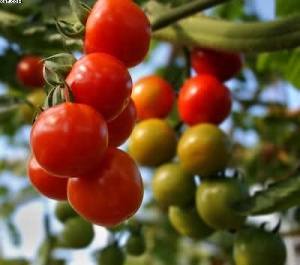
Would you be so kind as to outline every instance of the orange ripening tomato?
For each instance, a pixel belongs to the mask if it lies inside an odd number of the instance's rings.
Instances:
[[[102,52],[110,54],[122,61],[127,67],[131,67],[135,66],[141,62],[147,54],[149,49],[151,36],[151,25],[146,15],[140,7],[131,0],[97,0],[88,17],[86,24],[84,43],[84,52],[87,54],[98,52]]]
[[[47,173],[38,163],[35,158],[31,155],[28,161],[27,166],[27,170],[28,176],[33,186],[43,195],[51,199],[62,201],[67,200],[67,178],[63,178]]]
[[[206,74],[195,76],[186,80],[179,92],[178,103],[178,111],[179,115],[183,122],[189,125],[194,125],[200,123],[210,123],[218,125],[226,119],[230,113],[232,105],[232,98],[231,91],[222,83],[214,76]]]
[[[40,114],[33,125],[30,135],[30,143],[32,152],[39,164],[48,172],[55,175],[69,177],[75,177],[81,174],[93,171],[99,166],[101,160],[104,155],[108,145],[108,132],[106,122],[98,111],[88,105],[76,103],[66,102],[47,109]]]
[[[40,57],[33,55],[27,55],[29,56],[25,56],[18,62],[16,72],[16,76],[18,81],[23,85],[27,87],[32,89],[41,87],[45,84],[45,80],[43,76],[43,64]]]
[[[196,47],[192,50],[191,57],[191,63],[193,68],[197,74],[209,74],[213,75],[217,78],[222,82],[226,81],[232,78],[238,74],[241,70],[243,66],[243,57],[241,53],[227,52],[214,50],[203,48]]]
[[[77,178],[69,178],[67,188],[68,200],[75,211],[87,220],[97,225],[104,226],[116,226],[136,213],[142,203],[143,195],[143,181],[138,167],[134,160],[125,152],[114,147],[108,147],[107,151],[98,170],[86,176],[81,175]]]
[[[133,84],[132,94],[131,96],[136,106],[137,112],[137,119],[142,120],[152,118],[165,118],[171,111],[175,101],[175,92],[173,88],[170,83],[163,78],[157,75],[150,75],[142,78]]]
[[[129,103],[127,106],[119,116],[118,116],[114,119],[108,122],[107,123],[108,132],[109,136],[109,140],[108,145],[117,147],[123,144],[129,137],[130,136],[135,124],[136,120],[136,109],[133,101],[131,99]]]

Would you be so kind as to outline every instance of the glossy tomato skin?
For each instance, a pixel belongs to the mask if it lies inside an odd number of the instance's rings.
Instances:
[[[109,146],[113,146],[117,147],[123,144],[129,137],[134,127],[136,120],[136,110],[134,102],[130,99],[130,101],[124,110],[114,119],[108,122],[107,121],[107,125],[109,136]]]
[[[218,172],[225,170],[230,160],[232,153],[232,146],[229,137],[217,126],[212,124],[205,123],[201,124],[195,125],[186,129],[179,139],[177,147],[177,155],[179,162],[183,169],[193,174],[198,175],[203,178],[209,178]]]
[[[178,109],[179,115],[183,122],[189,125],[194,125],[200,123],[206,123],[219,124],[225,120],[230,113],[232,105],[232,96],[230,90],[216,78],[211,75],[199,75],[187,79],[180,90],[178,100]]]
[[[116,117],[122,112],[129,102],[130,97],[132,90],[132,80],[129,72],[123,63],[111,55],[103,53],[96,53],[85,55],[78,60],[73,66],[65,81],[69,86],[72,92],[75,102],[90,105],[99,111],[107,121],[114,119]],[[66,95],[68,94],[66,89]]]
[[[28,176],[33,186],[43,195],[51,199],[57,200],[60,201],[66,201],[67,199],[67,178],[61,178],[50,174],[45,171],[38,163],[35,158],[31,155],[27,163],[27,170]]]
[[[135,103],[137,110],[137,116],[138,120],[142,120],[152,118],[165,118],[171,111],[175,101],[175,92],[173,88],[170,83],[163,78],[157,75],[150,75],[142,78],[138,80],[133,85],[132,94],[132,98]]]
[[[165,120],[156,118],[147,119],[140,122],[135,126],[129,139],[128,150],[129,153],[134,159],[138,163],[143,166],[151,167],[155,167],[167,162],[171,161],[174,157],[176,153],[176,148],[178,140],[176,132],[174,130]]]
[[[125,152],[114,147],[108,147],[107,151],[98,170],[92,173],[87,176],[81,175],[77,178],[69,178],[67,190],[68,199],[73,208],[82,216],[89,221],[100,226],[116,226],[130,217],[139,209],[143,198],[143,181],[138,167],[134,160]]]
[[[168,209],[168,218],[170,222],[173,227],[180,235],[196,239],[202,239],[207,237],[213,234],[214,229],[207,225],[202,219],[199,215],[195,207],[194,206],[182,207],[172,205]]]
[[[47,171],[51,174],[68,177],[74,177],[87,172],[95,170],[98,166],[108,146],[108,132],[106,123],[102,116],[93,108],[87,105],[75,103],[66,102],[47,109],[40,114],[33,125],[30,136],[31,149],[39,164]]]
[[[16,72],[16,76],[18,81],[23,85],[29,88],[39,88],[45,84],[45,81],[43,75],[43,64],[40,57],[33,55],[27,55],[29,56],[25,56],[18,62]]]
[[[287,255],[287,250],[284,242],[282,238],[278,234],[267,231],[261,228],[255,227],[250,227],[242,230],[237,234],[235,239],[234,246],[234,260],[236,265],[254,265],[258,264],[271,265],[284,265],[286,261]]]
[[[195,71],[198,75],[203,74],[210,74],[215,76],[222,82],[226,81],[232,78],[238,74],[241,70],[243,66],[243,55],[239,53],[228,52],[220,51],[197,47],[192,50],[191,57],[191,64]]]
[[[237,214],[232,208],[233,204],[249,197],[249,192],[247,187],[242,181],[232,178],[221,178],[219,179],[214,179],[202,180],[196,191],[196,207],[198,212],[200,216],[206,224],[217,230],[221,230],[240,229],[246,220],[247,216]]]
[[[149,50],[151,29],[150,23],[147,17],[140,7],[131,0],[98,0],[93,7],[86,23],[86,30],[84,42],[84,50],[86,54],[97,52],[102,52],[110,54],[122,61],[127,67],[132,67],[140,63],[146,55]]]
[[[196,189],[196,184],[194,179],[194,175],[189,173],[182,169],[182,168],[179,164],[174,162],[165,163],[160,166],[156,168],[152,176],[152,188],[153,196],[156,202],[160,205],[165,207],[171,205],[184,206],[192,203],[194,200]]]

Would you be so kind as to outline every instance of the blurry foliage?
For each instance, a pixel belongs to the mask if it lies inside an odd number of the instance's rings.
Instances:
[[[292,111],[287,108],[288,103],[285,98],[279,98],[279,102],[266,101],[262,100],[262,95],[266,89],[272,90],[280,82],[285,82],[284,90],[289,83],[300,89],[300,71],[299,48],[294,50],[257,54],[245,54],[245,65],[244,70],[234,81],[232,88],[237,108],[232,111],[229,133],[233,136],[234,146],[233,158],[230,166],[241,170],[243,178],[250,184],[259,183],[263,185],[271,181],[289,178],[290,174],[297,166],[300,153],[300,111]],[[1,137],[11,143],[12,148],[27,148],[29,154],[28,144],[17,140],[20,136],[20,132],[29,126],[21,123],[18,112],[19,103],[18,99],[25,97],[30,92],[16,81],[15,70],[18,61],[24,54],[34,54],[45,57],[58,53],[71,51],[76,52],[81,51],[81,41],[66,39],[59,35],[54,22],[54,18],[73,18],[68,1],[64,0],[47,1],[43,0],[24,0],[22,4],[9,5],[0,3],[0,37],[5,45],[0,52],[0,82],[3,86],[0,101],[0,129]],[[170,226],[166,218],[166,214],[163,210],[154,222],[145,219],[145,232],[148,248],[148,253],[138,258],[129,257],[125,265],[152,264],[177,264],[178,259],[183,260],[185,264],[225,264],[232,247],[232,233],[218,233],[209,238],[206,243],[219,248],[213,253],[199,251],[199,242],[180,238]],[[26,158],[19,156],[12,158],[0,157],[0,217],[3,219],[14,243],[20,243],[18,230],[12,221],[13,212],[22,204],[40,196],[22,176],[26,175]],[[170,44],[171,53],[164,67],[154,70],[159,74],[165,77],[178,89],[191,70],[185,68],[188,63],[188,52],[185,48]],[[209,11],[212,16],[239,21],[250,21],[259,19],[258,15],[252,10],[247,11],[245,7],[252,0],[236,0],[219,6]],[[271,202],[284,191],[284,187],[279,187],[262,198],[259,194],[252,200],[236,207],[243,211],[259,211],[262,200]],[[296,0],[276,0],[276,13],[278,17],[300,11],[300,2]],[[236,140],[234,136],[237,131],[243,133],[253,132],[258,140],[254,146],[248,146],[245,142]],[[25,265],[30,263],[22,258],[13,260],[2,258],[0,248],[0,265]],[[178,6],[187,0],[161,0],[157,2],[174,6]],[[21,181],[25,183],[17,192],[11,190],[11,181]],[[151,59],[151,52],[161,43],[154,41],[145,64]],[[175,109],[171,120],[175,125],[178,118]],[[93,6],[94,0],[85,0],[86,5]],[[10,174],[10,182],[2,180],[6,174]],[[298,185],[298,179],[292,180],[289,188],[294,185]],[[149,204],[145,211],[152,210],[157,206]],[[142,7],[146,0],[134,0]],[[263,111],[257,114],[252,110],[258,107]],[[61,260],[50,264],[64,264],[65,260]],[[255,81],[254,88],[249,85],[251,80]],[[252,77],[247,76],[250,71]]]

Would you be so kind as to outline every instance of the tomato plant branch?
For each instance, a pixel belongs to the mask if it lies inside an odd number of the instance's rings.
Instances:
[[[237,52],[254,53],[275,51],[294,48],[300,46],[300,13],[270,21],[236,22],[213,18],[200,14],[182,19],[168,26],[152,32],[152,37],[158,40],[167,41],[187,46],[200,46],[220,50]],[[150,20],[155,26],[157,18],[159,18],[161,13],[155,14],[158,7],[150,9],[148,15]],[[160,6],[160,12],[169,13],[171,9],[164,6]]]
[[[204,10],[222,3],[230,1],[231,0],[196,0],[179,6],[168,10],[168,12],[162,14],[155,18],[152,23],[152,30],[154,31],[165,27],[183,18],[185,18],[189,16]]]

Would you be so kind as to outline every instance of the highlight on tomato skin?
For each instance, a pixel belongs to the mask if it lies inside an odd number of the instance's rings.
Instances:
[[[242,68],[244,63],[244,59],[241,53],[219,51],[200,47],[193,47],[191,54],[191,64],[193,68],[198,75],[203,74],[209,74],[213,75],[218,78],[222,83],[236,76],[240,72]]]
[[[188,78],[184,83],[179,92],[178,101],[178,113],[183,122],[189,125],[195,125],[201,123],[210,123],[218,125],[224,121],[229,115],[231,111],[233,101],[231,91],[213,75],[207,74],[198,75]]]
[[[93,173],[86,175],[81,175],[75,178],[69,178],[67,189],[68,200],[76,212],[87,220],[97,225],[109,227],[118,225],[132,216],[137,212],[142,203],[144,192],[143,180],[137,164],[127,153],[115,147],[108,147],[108,148],[99,168]]]
[[[93,6],[86,23],[84,42],[84,52],[87,54],[98,52],[102,52],[110,54],[122,61],[128,68],[136,66],[143,61],[147,54],[150,46],[151,36],[151,25],[148,18],[144,12],[134,1],[128,0],[98,0]]]
[[[27,173],[30,181],[35,188],[44,196],[51,199],[61,201],[67,201],[67,182],[68,182],[67,178],[63,178],[50,174],[43,169],[38,163],[33,155],[31,155],[27,163]]]
[[[76,61],[71,70],[66,78],[66,81],[72,93],[75,102],[89,105],[94,108],[103,116],[106,121],[109,121],[117,117],[125,108],[129,102],[132,91],[132,79],[128,70],[124,64],[115,57],[109,54],[99,52],[85,55]],[[65,87],[65,95],[68,100],[68,91]]]
[[[136,106],[137,112],[137,119],[142,120],[152,118],[165,118],[171,111],[175,101],[175,93],[174,89],[170,83],[162,77],[158,75],[148,75],[143,77],[136,81],[133,85],[132,92],[131,96]]]
[[[108,144],[108,133],[106,121],[98,111],[88,105],[84,104],[65,102],[47,109],[42,112],[35,121],[31,129],[30,136],[30,141],[31,151],[40,165],[48,172],[55,175],[69,177],[73,177],[85,173],[93,171],[97,168],[106,151]]]

